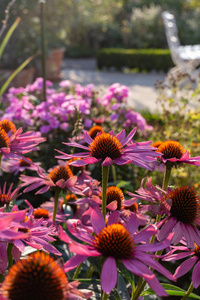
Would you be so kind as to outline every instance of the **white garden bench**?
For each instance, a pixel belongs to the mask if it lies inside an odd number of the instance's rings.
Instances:
[[[181,46],[180,44],[176,22],[174,15],[168,12],[169,11],[164,11],[162,14],[163,21],[164,23],[166,36],[172,59],[175,65],[175,66],[170,72],[184,71],[189,73],[192,74],[195,70],[198,65],[200,65],[200,44],[198,45],[191,45]]]

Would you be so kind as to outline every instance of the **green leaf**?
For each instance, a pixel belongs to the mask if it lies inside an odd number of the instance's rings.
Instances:
[[[23,70],[28,64],[35,56],[36,55],[32,56],[27,59],[13,72],[3,85],[0,90],[0,97],[1,97],[3,93],[4,93],[7,88],[9,84],[19,72]]]
[[[186,293],[186,291],[176,286],[168,284],[161,284],[164,288],[166,291],[168,295],[173,296],[184,296]],[[141,295],[142,296],[153,294],[155,294],[155,293],[152,289],[148,288],[148,289],[144,291]],[[190,298],[199,299],[200,299],[200,296],[197,295],[193,293],[192,292],[189,296]]]
[[[18,25],[21,19],[22,18],[18,17],[10,28],[3,40],[0,46],[0,60],[3,53],[4,49],[6,46],[8,42],[14,31]]]

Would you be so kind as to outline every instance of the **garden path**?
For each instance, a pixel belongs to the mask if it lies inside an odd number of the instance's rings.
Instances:
[[[157,80],[160,81],[164,79],[165,75],[164,73],[125,73],[114,71],[101,71],[97,70],[96,63],[95,59],[88,58],[90,59],[65,59],[62,66],[62,79],[65,80],[67,79],[73,82],[78,83],[82,85],[86,85],[92,83],[99,89],[104,89],[112,84],[117,82],[123,85],[128,86],[130,91],[128,100],[128,104],[138,111],[139,110],[148,109],[152,112],[160,109],[156,103],[157,96],[157,92],[154,85]]]

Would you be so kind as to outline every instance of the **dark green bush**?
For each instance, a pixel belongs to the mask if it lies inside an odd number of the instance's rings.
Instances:
[[[113,67],[120,71],[123,68],[133,69],[137,68],[140,71],[146,70],[147,71],[155,70],[157,71],[162,70],[166,72],[172,67],[174,66],[171,57],[170,51],[167,49],[121,49],[107,48],[109,49],[104,48],[97,52],[97,65],[99,69],[106,68],[111,68]]]

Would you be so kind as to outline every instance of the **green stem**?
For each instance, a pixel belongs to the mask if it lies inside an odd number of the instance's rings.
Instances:
[[[112,167],[112,172],[114,185],[115,185],[116,187],[117,183],[116,170],[115,165],[110,166]]]
[[[12,251],[14,244],[12,244],[8,243],[7,247],[7,251],[8,263],[8,270],[11,268],[13,264],[13,260]]]
[[[53,221],[55,221],[56,217],[57,210],[58,204],[59,195],[61,190],[60,188],[56,187],[55,194],[54,208],[53,215]]]
[[[193,289],[193,285],[192,281],[186,293],[181,299],[182,300],[188,299],[187,298],[187,296],[188,298]]]
[[[135,300],[138,299],[146,284],[145,279],[144,281],[141,277],[140,279],[137,286],[135,291],[132,295],[131,300]],[[166,191],[168,186],[171,172],[172,167],[166,165],[165,172],[164,176],[163,181],[162,189]],[[156,223],[158,223],[161,219],[161,215],[157,215],[156,218]],[[152,237],[150,243],[153,243],[155,239],[155,235],[153,236]],[[158,255],[162,253],[162,251],[158,251],[156,254]]]
[[[95,267],[90,264],[87,276],[87,278],[91,278],[91,277],[93,273],[95,268],[93,268]]]
[[[166,191],[168,186],[171,172],[172,167],[171,166],[167,166],[166,164],[165,168],[165,172],[164,176],[163,181],[162,189]]]
[[[131,300],[137,300],[140,296],[140,295],[142,292],[146,284],[146,282],[140,277],[138,284],[135,291],[132,295]]]
[[[78,277],[78,273],[79,274],[83,263],[81,263],[77,268],[75,272],[74,271],[73,280],[74,280]]]
[[[106,214],[106,208],[107,200],[106,196],[107,188],[108,178],[109,170],[109,166],[102,166],[102,213],[105,220]]]
[[[41,52],[42,68],[43,86],[43,101],[46,101],[46,60],[45,45],[45,41],[44,24],[44,5],[45,1],[41,1],[40,4],[40,15],[41,33]]]
[[[107,300],[109,295],[104,292],[102,294],[101,300]]]

